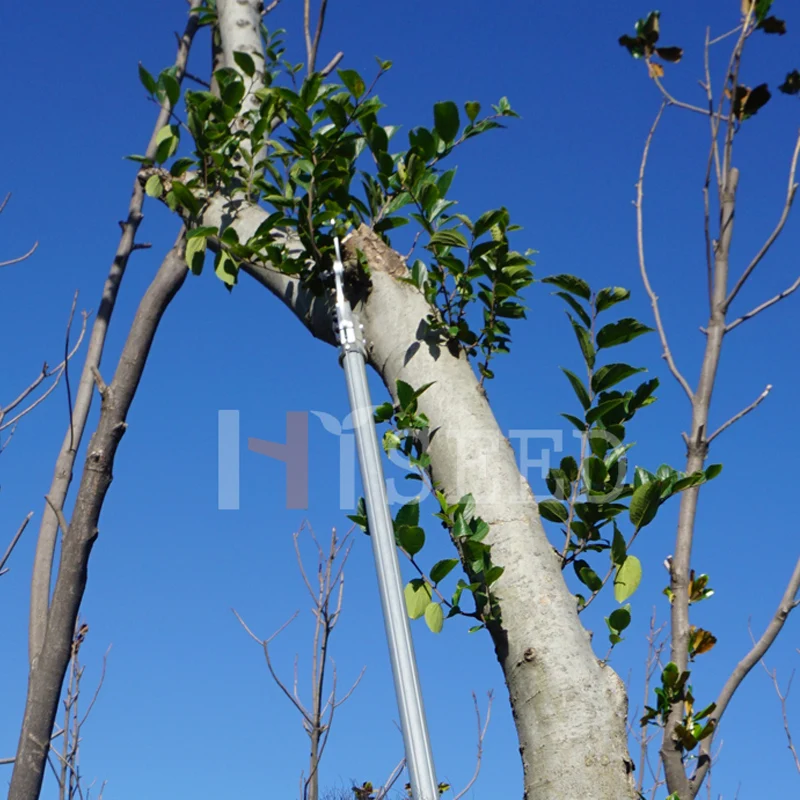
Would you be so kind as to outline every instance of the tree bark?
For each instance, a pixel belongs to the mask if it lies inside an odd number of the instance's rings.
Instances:
[[[100,419],[88,447],[82,478],[68,530],[62,532],[61,557],[42,648],[30,672],[25,710],[8,798],[12,800],[38,800],[42,785],[50,741],[66,669],[69,661],[75,624],[86,585],[89,556],[98,534],[97,526],[106,493],[112,481],[112,469],[117,448],[126,428],[126,418],[144,370],[147,358],[162,315],[185,280],[187,269],[183,255],[185,240],[182,232],[177,243],[167,255],[139,305],[112,382],[105,387],[95,369],[95,375],[102,397]]]
[[[29,622],[29,660],[33,666],[42,647],[46,630],[51,588],[52,570],[58,530],[58,523],[54,509],[62,509],[73,477],[73,468],[86,424],[94,391],[93,369],[99,368],[106,336],[129,257],[133,251],[136,233],[143,217],[144,189],[139,179],[135,180],[126,220],[122,225],[122,235],[104,286],[98,312],[92,328],[86,357],[78,386],[70,424],[58,455],[48,496],[52,504],[46,502],[42,515],[37,543],[31,587],[31,602]],[[177,69],[176,79],[180,84],[184,74],[191,44],[198,27],[196,11],[200,6],[200,0],[191,0],[190,16],[183,34],[179,40],[175,65]],[[169,101],[165,98],[155,124],[145,155],[153,159],[157,148],[157,133],[169,122],[171,109]]]
[[[419,409],[427,415],[435,433],[430,446],[433,474],[453,503],[468,492],[474,496],[478,513],[491,527],[485,542],[491,545],[493,562],[506,568],[497,586],[503,622],[490,630],[497,658],[503,670],[520,743],[524,772],[525,800],[554,800],[568,797],[619,800],[635,797],[626,737],[627,699],[623,684],[611,668],[602,666],[592,651],[589,635],[578,620],[575,600],[562,577],[560,563],[546,537],[533,493],[519,471],[513,450],[501,431],[465,355],[456,357],[429,337],[424,320],[431,310],[419,290],[396,279],[406,274],[404,260],[364,225],[346,241],[347,250],[360,249],[368,259],[373,284],[367,301],[356,308],[368,345],[368,359],[396,401],[396,380],[401,379],[415,388],[435,382],[419,399]],[[250,264],[244,270],[283,301],[317,338],[332,342],[330,322],[320,299],[315,301],[296,281],[271,268]],[[268,214],[258,207],[214,198],[201,224],[235,226],[241,241],[246,241]]]
[[[506,569],[496,586],[502,611],[502,623],[490,626],[495,651],[505,677],[520,743],[526,800],[556,800],[569,799],[624,800],[635,797],[626,735],[627,701],[623,684],[611,668],[602,666],[592,651],[590,636],[578,620],[576,601],[563,580],[560,564],[544,532],[533,493],[519,471],[512,448],[503,435],[465,355],[454,356],[430,337],[424,323],[431,309],[418,289],[396,279],[407,274],[403,258],[363,225],[347,240],[348,249],[360,248],[369,263],[373,286],[365,302],[356,309],[368,344],[368,358],[394,398],[398,378],[417,388],[435,382],[419,399],[419,409],[427,415],[435,433],[429,449],[434,476],[453,503],[468,492],[474,496],[478,513],[491,527],[485,543],[492,545],[492,561]],[[243,269],[280,298],[317,338],[333,342],[331,321],[322,300],[312,298],[297,282],[268,265],[249,264]],[[218,29],[227,67],[236,68],[233,52],[261,53],[257,0],[218,0]],[[246,242],[268,214],[261,208],[218,195],[207,205],[201,224],[235,228],[240,242]]]

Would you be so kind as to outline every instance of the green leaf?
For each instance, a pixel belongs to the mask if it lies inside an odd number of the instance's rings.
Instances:
[[[235,62],[246,76],[252,78],[255,73],[255,63],[253,58],[249,53],[238,51],[233,53],[233,57]]]
[[[642,572],[641,563],[637,557],[629,555],[618,569],[614,582],[614,592],[615,598],[618,603],[622,603],[630,597],[636,590],[641,582]]]
[[[185,258],[186,262],[193,274],[197,275],[201,274],[204,262],[207,240],[205,236],[195,236],[187,240],[185,254]]]
[[[404,590],[404,596],[408,614],[411,619],[417,619],[424,615],[427,608],[431,601],[431,590],[429,585],[421,579],[412,579],[406,586]]]
[[[145,191],[147,195],[156,199],[162,196],[163,190],[163,184],[160,176],[156,174],[157,175],[151,175],[147,180],[145,184]]]
[[[436,103],[434,106],[434,122],[435,130],[443,141],[448,144],[454,141],[458,133],[460,126],[460,122],[458,109],[455,103],[450,101]]]
[[[554,285],[589,302],[591,295],[591,291],[589,285],[583,280],[575,276],[567,274],[559,274],[543,278],[541,282]]]
[[[629,365],[620,363],[616,363],[607,365],[598,369],[592,378],[592,388],[595,393],[605,391],[616,385],[631,376],[638,373],[646,371],[646,368],[635,368]]]
[[[389,402],[385,402],[376,408],[374,415],[375,422],[378,424],[391,420],[394,413],[394,406]]]
[[[569,481],[575,481],[578,476],[578,466],[574,457],[570,456],[565,456],[561,461],[559,466],[561,471],[564,473]]]
[[[756,0],[755,5],[755,18],[758,23],[762,23],[767,16],[774,0]]]
[[[723,466],[722,464],[712,464],[705,470],[705,474],[706,480],[711,480],[718,476],[722,472]]]
[[[485,584],[489,586],[494,583],[504,574],[505,568],[501,566],[496,565],[491,567],[485,572],[484,579]]]
[[[566,522],[568,518],[568,511],[564,504],[554,499],[543,500],[539,504],[539,514],[545,519],[552,522],[559,523]]]
[[[610,553],[612,563],[617,566],[620,566],[625,560],[627,556],[627,548],[625,540],[615,522],[614,525],[614,534]]]
[[[579,343],[584,359],[589,370],[593,369],[596,355],[592,341],[590,332],[576,321],[572,316],[568,314],[571,323]],[[594,387],[595,380],[593,376],[592,383]]]
[[[591,400],[588,391],[581,380],[572,372],[562,367],[561,369],[567,377],[581,404],[585,410],[589,409],[591,405]]]
[[[418,553],[423,548],[425,541],[425,535],[424,531],[421,527],[415,526],[401,525],[397,532],[397,536],[400,546],[412,557]]]
[[[625,318],[615,322],[608,324],[599,330],[596,335],[596,341],[598,349],[608,348],[629,342],[641,335],[654,330],[633,318]]]
[[[567,292],[559,291],[560,292],[553,293],[564,300],[573,310],[588,329],[591,329],[592,325],[592,320],[588,313],[585,311],[580,302]]]
[[[475,222],[473,228],[473,237],[477,239],[507,217],[508,213],[506,209],[502,208],[488,211],[482,214]]]
[[[432,602],[427,605],[424,613],[425,621],[428,627],[433,633],[437,634],[441,632],[443,628],[444,616],[441,604]]]
[[[459,563],[459,559],[445,559],[437,562],[431,569],[430,574],[430,578],[433,583],[437,584],[443,580]]]
[[[164,162],[174,154],[178,147],[180,139],[180,130],[177,125],[171,125],[169,124],[162,127],[157,134],[155,142],[157,147],[155,160],[160,163]]]
[[[412,387],[404,381],[398,379],[396,383],[397,389],[398,399],[401,410],[406,411],[411,411],[415,410],[416,404],[416,395]]]
[[[660,480],[653,480],[638,487],[634,492],[630,502],[629,511],[630,521],[639,529],[645,527],[653,520],[659,508],[661,493],[663,486]]]
[[[356,99],[360,98],[364,93],[366,89],[365,83],[357,71],[356,70],[336,70],[339,76],[345,86]]]
[[[156,93],[157,87],[156,81],[153,77],[143,66],[140,61],[138,68],[140,81],[148,93],[152,95]]]
[[[415,526],[419,525],[420,511],[419,501],[415,499],[401,507],[397,514],[394,522],[396,526]]]
[[[165,70],[159,76],[158,82],[163,88],[171,106],[175,107],[180,97],[180,85],[175,77]]]
[[[590,489],[597,491],[602,490],[608,474],[607,470],[603,461],[594,455],[584,459],[583,469],[586,482]]]
[[[444,229],[436,232],[430,238],[430,246],[461,247],[467,249],[468,245],[466,237],[460,232],[454,229]]]
[[[236,284],[238,275],[238,266],[227,251],[221,251],[217,253],[215,261],[215,274],[224,284],[230,288]]]
[[[599,313],[607,309],[620,302],[628,300],[630,296],[630,291],[621,287],[607,287],[599,291],[595,299],[595,310]]]
[[[200,211],[200,204],[191,191],[180,180],[174,180],[172,186],[172,190],[179,202],[190,214],[195,215]]]
[[[592,425],[598,420],[603,420],[608,414],[624,404],[626,398],[620,397],[606,400],[600,403],[586,414],[586,420],[587,424]]]
[[[479,102],[475,101],[469,101],[464,104],[465,112],[470,122],[470,123],[474,122],[480,112],[481,106]]]
[[[585,560],[578,560],[572,563],[576,573],[580,581],[585,585],[593,592],[601,591],[602,585],[602,581]]]
[[[609,616],[608,621],[610,626],[618,633],[626,629],[630,625],[631,619],[630,607],[622,607],[614,610]]]

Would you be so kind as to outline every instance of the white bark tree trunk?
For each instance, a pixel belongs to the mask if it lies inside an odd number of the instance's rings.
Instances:
[[[392,394],[399,378],[415,388],[434,381],[418,402],[436,432],[430,447],[433,474],[452,503],[468,492],[475,498],[477,512],[491,527],[485,543],[492,545],[492,561],[506,570],[496,585],[503,621],[489,628],[496,654],[504,673],[520,743],[526,800],[622,800],[635,797],[626,737],[627,700],[622,682],[611,669],[600,665],[591,648],[590,637],[577,618],[576,601],[563,580],[559,562],[544,533],[533,494],[519,472],[513,450],[503,436],[469,363],[426,340],[425,320],[430,309],[419,290],[395,279],[406,271],[403,259],[363,225],[347,242],[351,250],[356,246],[366,255],[374,282],[366,303],[356,309],[364,326],[370,361]],[[218,0],[220,40],[226,66],[235,67],[233,52],[261,53],[257,0]],[[317,337],[332,342],[331,323],[322,300],[315,300],[293,280],[275,271],[251,266],[245,270],[281,299]],[[247,241],[267,215],[262,209],[218,196],[208,205],[202,225],[233,224],[242,242]]]

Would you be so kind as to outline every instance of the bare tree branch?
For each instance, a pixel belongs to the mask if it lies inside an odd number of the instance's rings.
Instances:
[[[763,659],[759,661],[770,678],[780,703],[784,729],[787,740],[787,746],[793,758],[798,773],[800,773],[800,757],[794,744],[788,717],[787,702],[795,672],[793,670],[789,678],[785,691],[782,691],[778,681],[776,669],[770,670],[767,666]]]
[[[51,485],[47,493],[56,507],[63,508],[67,496],[78,450],[85,429],[94,391],[93,368],[99,367],[108,330],[123,277],[135,243],[135,237],[143,216],[142,211],[145,195],[144,189],[139,180],[135,178],[127,218],[122,224],[122,234],[102,292],[102,299],[90,336],[87,353],[77,390],[70,427],[65,436],[56,462]],[[29,635],[29,658],[33,666],[43,644],[47,628],[53,563],[57,537],[57,520],[49,505],[45,505],[39,530],[31,588]],[[193,38],[198,28],[198,14],[203,0],[191,0],[187,24],[179,42],[175,63],[175,78],[180,85],[183,79]],[[169,99],[165,96],[144,155],[153,159],[157,148],[157,135],[169,120],[171,109]]]
[[[260,640],[244,622],[238,612],[233,612],[246,631],[263,649],[269,673],[275,683],[301,715],[303,727],[310,741],[308,773],[301,776],[301,800],[319,800],[319,766],[329,738],[336,709],[349,699],[363,677],[364,668],[344,696],[337,699],[338,678],[335,665],[329,653],[330,639],[342,610],[344,583],[344,568],[350,553],[352,529],[340,540],[334,527],[327,548],[322,546],[311,526],[306,521],[293,535],[293,542],[300,574],[312,601],[312,613],[315,619],[312,647],[311,668],[311,703],[307,707],[300,698],[298,688],[297,655],[294,664],[294,683],[291,691],[273,667],[268,644],[297,616],[297,612],[267,640]],[[305,566],[300,548],[299,537],[306,530],[316,549],[316,587],[312,581]],[[331,679],[327,678],[328,662],[331,666]],[[328,682],[331,689],[325,694]]]
[[[4,574],[9,570],[4,568],[14,549],[21,537],[29,522],[33,515],[33,511],[30,511],[19,527],[16,533],[12,539],[0,561],[0,575]]]
[[[779,605],[769,624],[760,638],[734,669],[717,697],[713,718],[716,722],[715,732],[728,704],[750,670],[761,660],[773,643],[782,629],[790,613],[800,602],[797,598],[800,587],[800,559],[798,559]],[[709,755],[714,737],[714,734],[701,742],[701,754],[696,772],[690,781],[693,796],[701,785],[709,768],[710,760]]]
[[[139,305],[112,380],[103,395],[98,426],[90,442],[67,536],[62,539],[61,556],[42,646],[30,670],[26,704],[8,800],[38,800],[46,767],[50,740],[66,671],[70,660],[76,620],[86,584],[89,557],[98,535],[99,518],[111,480],[115,455],[127,426],[126,419],[144,370],[151,346],[163,314],[185,281],[187,268],[184,258],[185,234],[183,228],[174,246],[167,255]],[[52,507],[64,509],[58,498],[48,493],[46,507],[53,519],[58,519]]]
[[[777,224],[771,234],[745,270],[733,288],[725,301],[723,311],[727,311],[735,298],[755,269],[780,235],[788,218],[798,186],[795,182],[798,160],[800,156],[800,133],[799,131],[791,161],[786,198],[782,212]]]
[[[476,763],[474,773],[470,780],[466,785],[452,800],[459,800],[465,796],[475,783],[479,775],[482,763],[483,751],[483,745],[490,721],[493,698],[493,692],[490,690],[487,694],[488,698],[486,716],[482,724],[480,709],[477,698],[474,691],[472,695],[477,721],[477,729],[478,733]]]
[[[55,390],[66,370],[68,362],[74,357],[81,345],[86,331],[88,315],[84,311],[81,332],[75,345],[71,351],[67,351],[64,360],[52,369],[45,362],[38,377],[33,381],[13,400],[4,406],[0,406],[0,432],[16,425],[20,419],[28,414],[39,405]],[[24,408],[16,413],[11,419],[6,420],[6,416],[24,402],[42,383],[51,378],[55,378],[45,392]],[[73,300],[72,309],[66,331],[66,338],[69,339],[71,324],[77,297],[77,292]],[[5,449],[3,444],[0,450]]]
[[[306,45],[307,59],[307,67],[309,75],[314,72],[322,31],[324,26],[325,16],[327,8],[327,0],[320,0],[320,4],[316,28],[312,36],[311,25],[311,0],[304,0],[304,33]]]
[[[755,409],[768,395],[773,387],[770,383],[765,389],[751,404],[728,420],[723,424],[712,434],[707,438],[707,444],[709,444],[718,436],[729,427]]]
[[[669,346],[659,308],[658,299],[650,283],[646,266],[644,247],[643,201],[644,193],[644,177],[650,148],[654,135],[667,104],[663,102],[649,132],[644,146],[637,185],[637,195],[635,203],[637,224],[637,242],[640,271],[645,288],[650,300],[663,352],[663,357],[666,361],[671,373],[683,389],[691,402],[695,398],[691,388],[675,363]]]
[[[752,318],[761,312],[787,297],[800,288],[800,278],[798,278],[791,286],[781,292],[730,323],[725,327],[725,333],[728,333],[742,323]]]
[[[0,262],[0,268],[8,266],[22,262],[29,258],[36,250],[38,246],[39,242],[37,240],[33,245],[27,252],[22,255],[18,257]]]

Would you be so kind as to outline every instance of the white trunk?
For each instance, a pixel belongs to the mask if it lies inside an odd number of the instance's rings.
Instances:
[[[485,541],[492,546],[492,561],[506,570],[496,585],[502,611],[502,624],[491,629],[496,654],[504,673],[519,738],[523,764],[526,800],[627,800],[635,797],[626,738],[627,700],[622,682],[611,669],[600,665],[591,648],[590,637],[578,620],[575,600],[562,578],[559,561],[547,540],[532,492],[519,473],[513,450],[501,432],[467,360],[426,342],[424,321],[431,309],[417,289],[395,279],[405,268],[401,258],[363,225],[347,246],[357,245],[367,257],[374,282],[366,304],[357,308],[369,346],[369,360],[392,393],[399,378],[415,388],[435,382],[420,398],[420,406],[436,432],[429,449],[434,476],[453,503],[468,492],[474,496],[478,514],[492,527]],[[245,270],[281,299],[317,337],[332,342],[331,324],[322,301],[311,298],[296,281],[273,270],[249,267]],[[257,26],[253,24],[254,0],[219,0],[221,41],[228,65],[233,51],[254,52],[260,45]],[[267,215],[261,208],[217,198],[210,203],[201,224],[233,224],[244,243]]]

